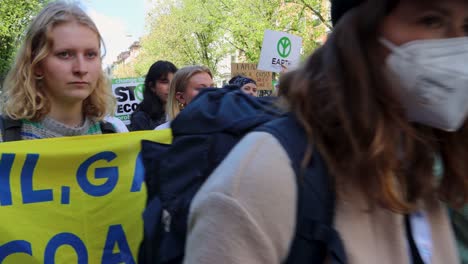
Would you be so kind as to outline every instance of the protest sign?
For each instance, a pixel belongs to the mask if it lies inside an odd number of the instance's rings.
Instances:
[[[0,143],[0,263],[47,263],[136,263],[138,250],[143,234],[142,214],[146,201],[146,190],[144,182],[144,170],[140,154],[140,146],[143,139],[170,144],[171,138],[170,130],[162,130],[157,132],[152,131],[45,139]]]
[[[288,33],[269,30],[266,30],[264,36],[263,43],[258,68],[259,70],[275,72],[281,72],[283,69],[282,65],[289,70],[296,68],[300,62],[300,55],[302,47],[302,38]]]
[[[115,112],[115,116],[123,121],[125,125],[130,125],[130,117],[138,105],[143,99],[144,84],[144,80],[143,76],[138,78],[112,79],[112,89],[113,93],[117,100],[117,107]]]
[[[243,75],[248,77],[256,81],[257,85],[257,89],[262,90],[272,90],[272,73],[263,71],[257,70],[257,65],[254,63],[232,63],[231,66],[231,77],[233,77],[237,75]]]

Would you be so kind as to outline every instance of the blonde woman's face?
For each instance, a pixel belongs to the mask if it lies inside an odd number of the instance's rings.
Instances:
[[[98,35],[87,26],[74,22],[69,22],[55,26],[51,31],[50,35],[53,45],[50,52],[47,56],[38,66],[35,70],[36,76],[43,76],[42,82],[46,94],[51,101],[52,105],[57,104],[71,104],[82,103],[94,90],[101,72],[101,65],[99,39]]]
[[[194,75],[189,79],[185,92],[177,92],[176,97],[179,103],[181,103],[185,105],[189,104],[196,95],[198,95],[199,91],[204,88],[213,87],[214,85],[213,81],[211,77],[208,73],[204,72],[202,72]]]

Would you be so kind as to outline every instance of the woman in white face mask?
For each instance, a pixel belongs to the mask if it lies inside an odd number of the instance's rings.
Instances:
[[[308,164],[313,150],[319,153],[324,159],[335,188],[334,227],[343,241],[348,263],[426,263],[460,263],[455,241],[444,202],[454,208],[466,204],[468,191],[468,124],[466,120],[468,103],[468,2],[463,0],[360,0],[332,0],[332,17],[335,27],[327,42],[312,55],[302,68],[292,73],[287,80],[281,80],[280,89],[287,89],[286,97],[290,110],[305,132],[304,138],[298,138],[309,146],[302,164]],[[301,181],[296,181],[291,162],[282,145],[270,133],[252,132],[245,137],[213,173],[192,202],[185,263],[288,263],[298,240],[296,212],[298,187],[301,188]],[[318,252],[320,245],[311,240],[309,251]],[[434,167],[439,160],[444,166],[438,176]],[[320,263],[301,258],[294,259],[304,263]],[[332,260],[337,260],[328,252],[324,253]]]

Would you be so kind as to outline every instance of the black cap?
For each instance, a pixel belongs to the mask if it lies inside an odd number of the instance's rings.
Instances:
[[[331,0],[331,17],[333,25],[335,25],[338,21],[347,11],[363,2],[363,0]]]

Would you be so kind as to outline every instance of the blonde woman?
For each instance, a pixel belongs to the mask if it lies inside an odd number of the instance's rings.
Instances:
[[[104,117],[110,114],[115,104],[115,100],[109,88],[108,83],[101,66],[103,45],[101,36],[95,24],[85,12],[76,4],[58,1],[49,4],[42,10],[32,22],[26,33],[15,62],[7,76],[4,84],[5,92],[2,121],[4,125],[8,119],[21,125],[20,139],[36,139],[90,134],[101,134],[104,129]],[[5,141],[2,134],[1,140]]]
[[[201,89],[214,86],[212,73],[207,67],[201,66],[187,66],[177,71],[172,80],[169,91],[168,100],[166,106],[166,111],[169,121],[157,127],[156,130],[162,129],[170,127],[170,123],[179,113],[182,109],[192,101],[192,99],[196,97]]]

